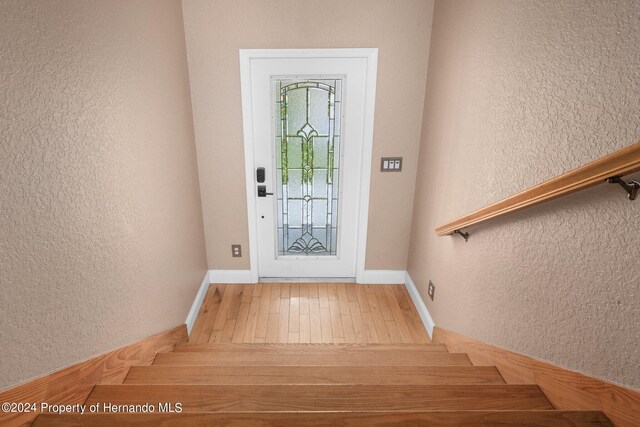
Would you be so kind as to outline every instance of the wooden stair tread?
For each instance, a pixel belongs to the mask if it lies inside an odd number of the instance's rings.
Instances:
[[[214,384],[222,385],[257,384],[412,384],[505,384],[496,367],[482,366],[303,366],[244,366],[240,368],[236,366],[176,366],[157,365],[132,367],[124,382],[126,384]]]
[[[215,425],[231,425],[239,427],[260,425],[264,427],[301,426],[367,426],[412,425],[446,426],[463,425],[467,427],[484,427],[488,425],[515,425],[561,427],[581,427],[610,426],[614,425],[601,412],[551,411],[448,411],[442,412],[369,413],[263,413],[241,414],[225,413],[209,414],[203,413],[181,414],[100,414],[70,415],[40,415],[33,425],[37,427],[61,427],[65,426],[110,427],[115,425],[127,427],[132,426],[152,426],[161,425],[165,427],[201,427]]]
[[[342,365],[358,365],[362,366],[381,365],[427,366],[450,365],[471,365],[471,361],[465,353],[432,352],[421,352],[397,350],[390,350],[385,352],[373,353],[363,353],[347,354],[343,353],[331,354],[285,354],[263,353],[245,353],[223,352],[212,353],[206,352],[186,352],[164,353],[158,354],[152,365],[223,365],[227,366],[250,365],[299,365],[329,366]]]
[[[538,386],[534,385],[501,385],[271,385],[96,385],[85,404],[108,402],[112,404],[143,404],[147,402],[162,402],[181,403],[184,412],[325,411],[417,411],[440,410],[547,410],[554,409]]]
[[[443,344],[360,344],[356,343],[340,344],[315,344],[311,343],[293,344],[269,344],[261,343],[239,344],[218,343],[214,344],[190,344],[180,344],[175,347],[174,352],[225,352],[258,353],[293,354],[308,353],[316,354],[339,353],[382,352],[400,350],[404,351],[437,352],[448,352],[447,347]]]

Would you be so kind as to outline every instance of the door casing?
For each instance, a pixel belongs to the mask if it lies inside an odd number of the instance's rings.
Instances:
[[[362,149],[362,167],[360,173],[360,189],[357,220],[356,281],[361,282],[364,278],[366,251],[372,154],[377,66],[377,48],[356,48],[354,49],[241,49],[239,53],[240,59],[245,165],[245,171],[249,241],[250,273],[251,281],[256,284],[259,280],[257,236],[258,229],[257,218],[255,169],[252,104],[251,71],[251,61],[265,59],[330,58],[359,58],[366,61],[366,71]]]

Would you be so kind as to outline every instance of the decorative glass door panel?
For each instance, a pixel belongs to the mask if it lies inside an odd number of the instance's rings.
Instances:
[[[253,50],[241,51],[241,69],[246,172],[252,278],[255,271],[260,280],[291,278],[337,278],[348,280],[356,277],[357,265],[364,260],[364,249],[360,253],[358,248],[366,239],[366,216],[369,209],[362,204],[366,198],[371,165],[369,144],[372,138],[373,101],[375,97],[375,54],[372,50],[315,49],[311,50],[277,50],[272,58],[271,53]]]
[[[342,80],[338,79],[273,79],[275,110],[275,141],[277,188],[277,256],[337,256],[340,160],[340,144]]]

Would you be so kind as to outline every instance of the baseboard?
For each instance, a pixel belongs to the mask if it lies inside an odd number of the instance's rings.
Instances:
[[[357,283],[366,284],[404,284],[405,280],[405,270],[364,270],[357,278]]]
[[[158,353],[171,351],[176,344],[187,342],[187,331],[184,324],[174,328],[81,362],[0,392],[0,403],[7,402],[29,402],[67,405],[80,404],[85,402],[91,391],[96,384],[121,384],[132,365],[150,365]],[[40,412],[12,413],[4,413],[0,411],[0,426],[21,426],[30,425]]]
[[[209,270],[209,279],[210,283],[242,283],[247,284],[254,283],[254,280],[252,279],[251,270]]]
[[[210,274],[208,270],[204,277],[187,317],[186,321],[186,325],[188,334],[190,334],[195,322],[201,306],[203,302],[209,286],[211,282],[209,278]]]
[[[540,387],[554,407],[559,410],[601,410],[617,426],[637,426],[640,419],[640,390],[635,390],[614,384],[537,359],[507,350],[440,328],[436,326],[431,343],[445,344],[451,352],[467,353],[474,365],[496,366],[507,384],[536,384]]]
[[[433,332],[435,324],[424,302],[411,277],[407,271],[405,277],[404,283],[420,316],[421,319],[430,337],[433,337]]]
[[[405,284],[405,270],[364,270],[357,278],[357,283],[366,284]],[[252,278],[251,270],[209,270],[209,279],[210,283],[256,283]],[[333,280],[328,279],[317,278],[313,281],[323,282],[322,281],[328,282]],[[291,279],[291,281],[308,281],[304,279]],[[340,279],[340,281],[348,282],[351,280]],[[283,279],[277,279],[280,281]]]
[[[260,278],[259,281],[261,283],[354,283],[356,282],[354,278],[286,278],[269,277],[265,278]]]

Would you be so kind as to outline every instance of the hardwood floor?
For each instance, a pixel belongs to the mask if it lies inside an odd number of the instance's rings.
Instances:
[[[172,352],[157,354],[151,366],[132,366],[122,384],[96,384],[84,404],[92,408],[106,402],[117,408],[142,408],[147,402],[159,402],[156,413],[127,413],[128,409],[100,409],[103,413],[53,415],[45,413],[36,419],[35,426],[156,426],[175,427],[221,425],[248,426],[370,426],[415,425],[483,427],[489,425],[550,426],[613,426],[601,412],[577,412],[557,411],[537,384],[507,384],[496,366],[474,366],[466,353],[454,353],[444,344],[432,344],[404,287],[393,285],[326,284],[210,285],[188,343],[177,345]],[[169,403],[180,413],[166,413]]]
[[[34,426],[65,427],[95,427],[130,426],[197,427],[226,426],[251,427],[255,426],[272,427],[348,426],[359,427],[378,426],[382,427],[397,426],[462,426],[466,427],[511,426],[582,427],[613,426],[601,412],[541,411],[466,411],[404,412],[360,412],[266,413],[194,413],[172,414],[94,414],[57,416],[53,415],[41,415]]]
[[[222,343],[313,343],[408,344],[429,343],[429,338],[408,293],[403,285],[360,285],[348,283],[261,283],[256,285],[232,284],[213,284],[209,287],[190,337],[189,344]]]
[[[407,365],[420,366],[469,366],[473,364],[465,353],[433,352],[429,353],[398,350],[380,353],[356,354],[293,354],[255,353],[249,354],[198,352],[199,351],[178,353],[174,352],[158,354],[152,365],[189,366],[326,366],[352,365],[359,366],[403,366]]]
[[[275,365],[243,366],[240,371],[237,366],[217,366],[213,365],[195,366],[156,365],[132,367],[124,382],[131,385],[135,384],[214,385],[245,385],[310,384],[353,384],[386,385],[400,384],[411,385],[476,384],[504,384],[504,380],[496,368],[491,366],[404,366],[360,366],[346,365],[324,366],[279,366]]]
[[[142,405],[148,402],[181,402],[183,413],[206,412],[336,412],[403,411],[473,410],[554,410],[537,385],[510,385],[502,384],[466,385],[397,385],[325,384],[227,385],[126,385],[96,385],[86,402],[89,406],[106,402],[112,405]]]

